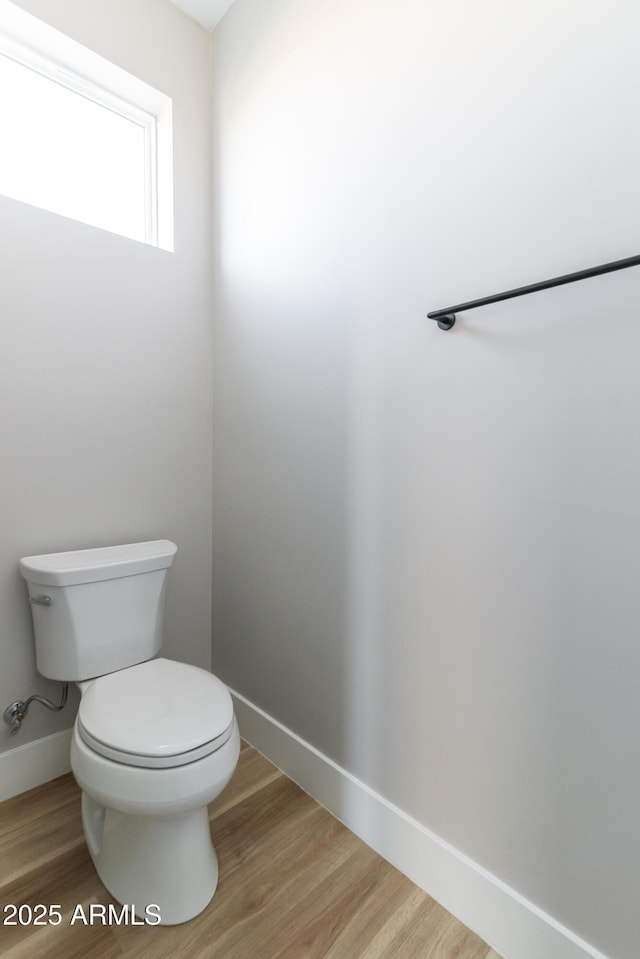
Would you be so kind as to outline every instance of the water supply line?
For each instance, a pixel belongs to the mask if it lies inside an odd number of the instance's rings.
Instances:
[[[64,682],[61,702],[57,705],[44,697],[34,694],[24,701],[17,701],[12,703],[4,709],[3,717],[4,721],[10,728],[10,735],[16,735],[19,731],[28,711],[30,704],[35,701],[56,712],[61,711],[67,703],[69,684]]]

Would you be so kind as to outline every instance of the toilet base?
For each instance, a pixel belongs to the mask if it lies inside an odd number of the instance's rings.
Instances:
[[[129,906],[138,918],[152,924],[168,925],[180,924],[194,918],[207,906],[214,894],[218,880],[218,862],[211,838],[207,807],[171,817],[148,817],[127,814],[102,806],[83,791],[82,796],[82,817],[85,836],[91,857],[99,877],[107,890],[119,904]]]

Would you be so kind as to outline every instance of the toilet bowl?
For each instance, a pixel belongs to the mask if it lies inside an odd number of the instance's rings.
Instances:
[[[118,903],[130,905],[136,916],[144,919],[151,905],[164,926],[184,923],[198,915],[211,901],[218,884],[218,863],[210,833],[207,806],[225,787],[236,766],[239,750],[239,736],[235,720],[232,736],[223,747],[214,754],[190,765],[151,771],[128,766],[124,777],[117,764],[93,752],[80,740],[76,726],[72,737],[71,764],[75,777],[82,790],[82,820],[86,843],[97,873],[105,888]],[[153,800],[157,789],[163,796],[161,803]]]
[[[239,752],[239,735],[230,695],[221,681],[201,669],[164,659],[156,659],[80,685],[82,697],[72,737],[71,767],[82,792],[82,818],[87,847],[102,883],[118,902],[130,905],[140,918],[152,904],[161,923],[169,925],[186,922],[205,908],[217,888],[218,864],[209,829],[207,806],[224,789],[235,769]]]
[[[177,550],[173,543],[162,541],[31,557],[20,560],[21,571],[28,584],[36,641],[36,660],[39,671],[50,678],[76,681],[82,694],[71,743],[71,767],[82,792],[82,822],[88,849],[100,880],[111,895],[143,920],[150,914],[154,923],[172,925],[189,921],[206,907],[218,886],[218,864],[210,833],[207,806],[228,785],[239,756],[239,734],[230,693],[222,682],[204,669],[156,656],[160,647],[166,573]]]

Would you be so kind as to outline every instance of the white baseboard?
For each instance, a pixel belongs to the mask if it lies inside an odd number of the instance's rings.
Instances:
[[[257,707],[232,690],[241,736],[369,845],[494,948],[505,959],[608,959],[604,955],[479,865],[406,814]]]
[[[72,730],[68,729],[0,753],[0,802],[58,777],[70,771],[70,747]]]

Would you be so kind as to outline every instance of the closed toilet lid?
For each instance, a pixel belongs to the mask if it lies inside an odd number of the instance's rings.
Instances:
[[[170,660],[159,658],[93,680],[84,690],[78,713],[78,732],[84,742],[101,755],[126,764],[143,767],[174,767],[200,759],[219,748],[230,738],[233,727],[233,703],[227,687],[214,676],[202,669]]]

